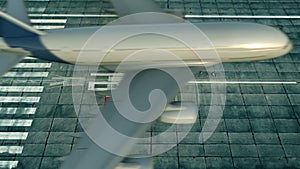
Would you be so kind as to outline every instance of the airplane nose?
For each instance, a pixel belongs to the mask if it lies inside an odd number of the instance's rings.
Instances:
[[[260,24],[252,23],[241,23],[213,23],[208,26],[199,27],[208,37],[211,41],[223,62],[253,61],[258,60],[269,59],[281,56],[288,53],[292,48],[292,44],[288,37],[281,31],[272,27]]]

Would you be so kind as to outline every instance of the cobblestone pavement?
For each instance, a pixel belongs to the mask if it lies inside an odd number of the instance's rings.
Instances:
[[[216,131],[209,140],[202,144],[198,142],[199,133],[206,118],[210,101],[210,84],[199,84],[200,108],[199,117],[192,130],[182,142],[178,143],[176,147],[165,153],[153,158],[155,169],[167,168],[171,169],[220,168],[300,168],[300,67],[300,1],[295,0],[157,0],[161,7],[184,11],[187,16],[191,22],[239,21],[261,23],[275,27],[286,33],[294,43],[294,49],[288,54],[279,58],[259,62],[239,63],[229,63],[223,64],[227,81],[248,81],[254,83],[246,84],[228,84],[226,105],[223,117]],[[76,140],[70,134],[81,130],[72,103],[72,90],[68,82],[68,77],[72,77],[73,66],[65,64],[53,63],[30,58],[26,58],[0,80],[0,168],[41,169],[58,169],[61,162],[60,158],[69,154]],[[102,2],[98,0],[27,0],[26,2],[34,26],[39,29],[48,29],[85,26],[103,25],[117,18],[106,10],[112,8],[111,4]],[[165,130],[166,124],[158,122],[146,133],[151,136]],[[298,82],[295,84],[263,84],[254,82]],[[210,17],[207,15],[236,16],[244,15],[249,17],[240,18],[230,17],[225,18],[217,17]],[[207,80],[207,74],[204,72],[197,77],[202,80]],[[6,1],[0,0],[0,6],[3,11]],[[290,18],[276,16],[291,16]],[[175,135],[180,136],[180,130]],[[256,18],[251,16],[262,16]]]

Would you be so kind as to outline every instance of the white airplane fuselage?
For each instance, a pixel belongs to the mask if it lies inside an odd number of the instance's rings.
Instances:
[[[52,61],[63,62],[74,64],[95,65],[99,65],[99,59],[92,55],[86,55],[86,58],[77,60],[82,50],[86,53],[93,52],[106,53],[106,57],[101,62],[101,66],[116,66],[125,59],[125,57],[132,53],[148,49],[156,49],[167,50],[178,56],[189,66],[203,66],[212,65],[221,62],[235,62],[254,61],[273,58],[284,55],[290,51],[293,46],[287,36],[277,29],[264,25],[252,23],[239,23],[235,22],[225,23],[220,22],[216,23],[206,23],[194,24],[208,37],[211,48],[204,47],[200,44],[203,42],[207,43],[207,39],[199,39],[199,46],[193,47],[194,51],[216,50],[220,60],[206,56],[201,56],[201,61],[195,55],[190,48],[175,40],[153,34],[149,34],[133,38],[125,44],[117,45],[113,50],[107,51],[107,44],[105,44],[105,40],[117,35],[121,32],[124,33],[133,34],[137,31],[142,31],[149,32],[157,30],[168,32],[172,31],[173,34],[184,32],[188,36],[192,33],[187,30],[187,23],[161,24],[129,25],[115,25],[105,26],[106,33],[100,35],[104,40],[100,40],[101,43],[94,45],[94,48],[84,48],[87,42],[101,27],[94,27],[72,28],[53,30],[49,31],[44,35],[38,37],[10,38],[0,39],[0,44],[1,50],[15,52],[23,52],[30,56]],[[173,61],[163,56],[159,57],[145,58],[139,60],[138,64],[145,64],[159,62],[167,65]],[[129,63],[134,66],[138,62]]]

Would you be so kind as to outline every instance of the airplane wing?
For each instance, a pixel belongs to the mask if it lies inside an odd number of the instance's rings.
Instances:
[[[128,97],[137,110],[149,110],[149,97],[150,92],[158,89],[164,93],[166,102],[163,102],[160,96],[152,98],[150,107],[155,108],[148,113],[144,113],[145,117],[143,115],[144,120],[149,119],[149,115],[157,114],[157,107],[164,111],[166,104],[170,103],[171,101],[179,91],[179,86],[185,85],[187,81],[191,80],[189,76],[186,76],[187,71],[182,68],[167,68],[181,78],[176,80],[164,71],[155,69],[150,69],[139,72],[130,83],[130,88],[128,95],[124,94],[124,87],[121,87],[127,84],[127,79],[132,77],[132,72],[125,73],[123,78],[118,86],[115,90],[121,93],[120,97],[113,99],[100,111],[109,125],[116,130],[111,130],[107,125],[102,122],[95,120],[88,123],[89,127],[84,131],[90,133],[95,130],[94,134],[97,133],[92,140],[85,134],[79,137],[80,138],[77,144],[73,149],[72,153],[64,162],[61,169],[83,169],[81,168],[90,169],[94,169],[98,168],[105,169],[113,169],[118,165],[124,157],[117,155],[116,154],[128,154],[135,144],[131,139],[121,138],[113,132],[117,131],[128,137],[139,138],[144,133],[151,123],[135,122],[127,119],[120,113],[116,107],[116,103],[123,105],[128,102]],[[88,113],[95,115],[89,118],[96,119],[100,116],[99,115],[98,105],[89,105]],[[97,138],[104,144],[106,144],[114,149],[115,154],[110,152],[95,143],[97,143]],[[84,115],[83,109],[80,109],[80,115]],[[126,111],[127,108],[121,110]],[[132,112],[125,112],[130,114]]]
[[[131,15],[130,20],[123,21],[120,23],[120,19],[116,24],[121,24],[123,23],[130,24],[140,24],[151,23],[149,24],[158,23],[173,23],[184,22],[184,18],[183,20],[182,18],[164,14],[165,15],[161,14],[167,11],[162,10],[157,4],[157,3],[152,0],[111,0],[112,3],[117,14],[121,17],[139,13],[148,13],[144,15],[137,15],[136,17],[132,16]],[[150,15],[149,12],[153,12],[153,15]],[[159,17],[158,13],[160,13]],[[172,13],[172,11],[169,12]],[[174,11],[173,14],[175,14]]]

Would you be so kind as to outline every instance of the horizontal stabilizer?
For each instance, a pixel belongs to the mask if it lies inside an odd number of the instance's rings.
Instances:
[[[0,76],[7,72],[12,67],[18,63],[24,56],[25,58],[25,54],[17,53],[6,52],[0,51]]]

